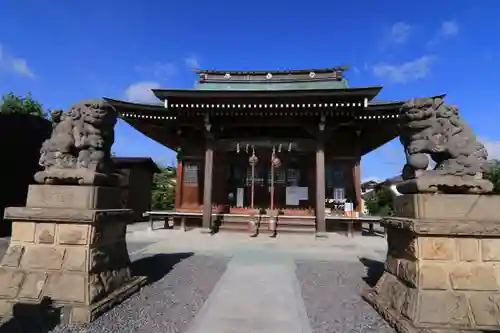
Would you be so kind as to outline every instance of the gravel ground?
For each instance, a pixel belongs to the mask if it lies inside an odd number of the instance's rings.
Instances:
[[[86,327],[70,329],[66,327],[59,327],[51,332],[84,333],[104,332],[108,333],[117,332],[124,333],[128,332],[141,333],[164,333],[184,332],[190,322],[199,310],[226,269],[228,258],[193,255],[177,263],[169,273],[163,277],[153,276],[154,280],[159,279],[155,282],[145,287],[138,293],[117,307],[108,312]],[[158,259],[154,262],[145,258],[144,264],[139,270],[151,267],[170,266],[172,258],[165,255],[157,255]]]
[[[339,262],[298,261],[296,272],[302,290],[302,294],[313,333],[350,332],[375,332],[379,333],[394,332],[385,322],[359,295],[360,289],[365,285],[362,279],[365,275],[366,270],[361,263],[353,262]]]
[[[116,332],[125,333],[129,332],[140,333],[164,333],[185,332],[189,323],[201,308],[217,282],[225,271],[230,258],[185,254],[161,254],[140,259],[135,262],[133,267],[135,274],[147,275],[151,283],[122,303],[100,317],[90,325],[68,327],[59,325],[49,332],[56,333],[111,333]],[[8,326],[15,329],[8,333],[26,332],[33,333],[33,329]]]

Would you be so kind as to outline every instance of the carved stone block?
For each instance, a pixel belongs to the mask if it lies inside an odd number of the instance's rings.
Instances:
[[[31,222],[27,222],[23,221],[24,222],[13,221],[12,226],[12,228],[11,241],[28,242],[32,243],[35,239],[35,223]]]
[[[47,280],[48,274],[45,272],[32,272],[27,275],[21,289],[19,296],[20,298],[24,298],[39,299],[39,298]]]
[[[0,297],[5,298],[11,299],[17,296],[24,279],[25,273],[18,271],[7,269],[0,268]]]
[[[119,188],[96,186],[75,186],[45,185],[30,185],[28,191],[26,206],[42,208],[44,207],[59,208],[94,209],[114,209],[122,208],[121,200],[123,191]]]
[[[419,194],[412,198],[406,195],[396,203],[407,207],[398,207],[400,213],[411,204],[411,215],[421,218],[408,218],[392,217],[384,220],[388,238],[388,254],[383,275],[375,287],[364,291],[362,295],[398,332],[428,333],[433,332],[469,332],[496,331],[500,330],[500,269],[498,265],[500,258],[500,217],[483,222],[475,220],[468,220],[464,210],[468,208],[475,217],[479,216],[480,209],[467,203],[476,202],[478,206],[486,209],[485,202],[496,202],[499,198],[492,197],[485,199],[471,194],[469,199],[462,195],[454,195],[457,205],[466,205],[453,212],[447,212],[440,204],[450,209],[453,198],[442,195],[434,196],[434,203],[425,195]]]
[[[42,246],[44,245],[35,245],[31,246],[27,246],[25,252],[22,257],[20,267],[27,270],[36,269],[58,270],[61,269],[64,256],[65,252],[65,248]]]
[[[472,194],[443,194],[422,193],[418,194],[407,194],[395,197],[394,207],[396,216],[401,217],[427,219],[453,219],[455,224],[459,222],[456,220],[461,220],[465,219],[469,221],[473,220],[482,221],[497,221],[500,217],[498,212],[491,207],[500,207],[500,196]]]
[[[24,246],[20,245],[10,245],[5,253],[3,258],[1,262],[1,266],[14,267],[14,268],[19,266],[24,250]]]
[[[478,261],[480,260],[479,241],[478,239],[470,238],[463,238],[455,240],[457,241],[459,261],[464,261],[469,262]]]
[[[55,224],[53,223],[37,223],[35,229],[35,240],[37,243],[44,244],[50,244],[54,243],[55,235]]]
[[[64,198],[45,200],[32,198],[31,202],[54,202],[55,207],[10,207],[5,210],[5,217],[14,220],[14,231],[11,243],[0,265],[0,309],[0,314],[12,312],[9,308],[18,302],[28,302],[37,303],[44,297],[50,297],[56,306],[62,306],[67,320],[71,323],[84,323],[94,319],[113,304],[119,302],[138,289],[146,281],[144,277],[132,277],[126,243],[126,224],[133,216],[132,210],[113,207],[97,209],[76,208],[75,197],[67,199],[71,208],[64,207]],[[61,186],[69,188],[70,193],[76,193],[81,196],[79,200],[87,202],[80,207],[99,206],[106,201],[111,206],[115,199],[107,200],[98,196],[105,195],[121,196],[120,191],[97,189],[83,186],[81,192],[78,186]],[[49,188],[54,193],[65,194],[66,189],[51,185],[38,185],[37,189],[44,188],[36,193],[42,193]],[[91,196],[99,197],[95,204],[89,204]]]
[[[62,269],[66,271],[76,271],[83,272],[87,271],[87,262],[88,250],[84,247],[66,247],[66,253],[63,264]]]
[[[396,189],[401,193],[408,194],[425,193],[440,194],[449,193],[453,195],[460,193],[465,195],[470,194],[487,194],[492,192],[494,187],[490,181],[485,179],[478,179],[471,177],[467,179],[460,177],[448,175],[444,176],[440,175],[436,176],[431,176],[427,175],[419,178],[407,180],[398,184]]]
[[[67,273],[57,273],[55,274],[51,274],[47,282],[47,286],[44,294],[54,300],[65,302],[72,302],[81,303],[85,304],[86,298],[86,288],[81,288],[81,286],[85,286],[87,285],[85,276],[79,274]]]
[[[66,245],[86,245],[88,241],[89,226],[85,224],[59,224],[58,229],[58,238],[59,244]]]
[[[454,240],[450,238],[440,237],[427,237],[421,238],[419,240],[421,250],[421,254],[420,258],[427,260],[434,260],[451,261],[455,259],[455,244]]]
[[[500,239],[483,239],[480,241],[481,247],[481,254],[483,261],[500,261]]]

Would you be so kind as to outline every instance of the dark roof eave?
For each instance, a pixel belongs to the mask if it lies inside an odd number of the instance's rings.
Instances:
[[[380,102],[376,102],[376,101],[368,104],[367,109],[376,111],[377,110],[381,110],[394,109],[401,108],[407,101],[396,101]],[[426,98],[443,98],[447,95],[445,94],[441,94],[439,95],[431,96]]]
[[[369,103],[365,110],[372,111],[382,111],[387,110],[400,109],[405,102],[396,101],[394,102],[383,103],[371,104]]]
[[[103,98],[104,101],[109,104],[115,108],[119,109],[138,110],[159,111],[163,111],[165,110],[164,103],[159,102],[158,104],[153,104],[137,103],[119,100],[108,98]]]
[[[336,89],[313,89],[291,90],[205,90],[179,90],[153,89],[153,92],[157,98],[163,101],[170,98],[209,98],[246,98],[259,97],[263,98],[276,97],[291,97],[298,96],[302,97],[333,96],[337,96],[341,95],[348,96],[359,96],[368,98],[370,100],[374,98],[380,92],[382,88],[381,86],[374,86],[372,87]]]
[[[275,74],[299,74],[312,72],[319,73],[325,73],[335,71],[343,71],[347,70],[350,66],[335,66],[337,67],[323,68],[309,69],[287,70],[256,70],[252,71],[244,70],[213,70],[198,69],[196,68],[192,71],[196,73],[217,74],[227,74],[225,73],[234,74],[264,74],[268,73]]]

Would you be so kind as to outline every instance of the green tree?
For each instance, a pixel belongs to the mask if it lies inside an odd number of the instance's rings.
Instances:
[[[49,111],[44,111],[43,106],[37,101],[33,99],[29,92],[25,97],[18,96],[12,93],[7,94],[2,96],[0,104],[0,114],[25,114],[47,118]]]
[[[388,216],[392,215],[394,211],[393,204],[393,194],[390,189],[386,186],[376,187],[375,192],[373,199],[367,200],[365,204],[370,214],[370,215],[383,216]]]
[[[173,210],[175,207],[175,200],[176,178],[177,176],[175,167],[163,166],[160,167],[161,172],[154,175],[153,181],[152,198],[152,209],[159,210]]]
[[[489,180],[494,184],[494,193],[496,194],[500,194],[500,161],[498,160],[492,160],[490,161],[489,162],[489,169],[487,173],[485,173],[484,177]]]

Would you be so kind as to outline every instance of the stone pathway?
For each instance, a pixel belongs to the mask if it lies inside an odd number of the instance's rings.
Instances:
[[[272,255],[262,252],[252,252],[236,256],[231,261],[226,272],[218,283],[205,304],[189,328],[187,333],[226,333],[239,332],[258,333],[262,332],[285,333],[310,333],[311,329],[309,323],[295,272],[295,264],[292,259],[282,255]]]

